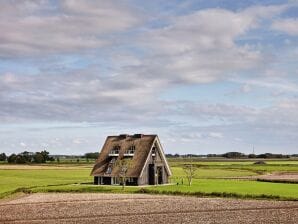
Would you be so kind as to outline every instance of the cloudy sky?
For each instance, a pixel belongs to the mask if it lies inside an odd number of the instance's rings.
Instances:
[[[270,152],[277,153],[298,153],[298,1],[265,0],[261,1],[251,0],[232,1],[222,0],[206,1],[202,0],[170,1],[157,0],[147,1],[129,0],[125,1],[87,0],[34,0],[30,1],[0,0],[0,150],[8,153],[46,149],[54,154],[79,154],[99,150],[106,136],[124,133],[155,133],[159,135],[167,153],[222,153],[228,151],[252,152],[254,146],[256,153]]]

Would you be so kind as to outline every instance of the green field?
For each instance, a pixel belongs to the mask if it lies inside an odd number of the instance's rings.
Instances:
[[[93,179],[89,177],[90,169],[83,168],[79,169],[70,169],[72,170],[64,169],[49,169],[33,170],[27,169],[31,167],[29,167],[22,170],[1,170],[0,166],[0,176],[1,180],[0,185],[0,195],[9,192],[16,190],[17,188],[24,187],[45,186],[52,185],[78,183],[85,182],[89,182]]]
[[[175,160],[170,160],[170,164],[173,174],[171,179],[172,185],[146,187],[145,191],[140,187],[127,187],[122,191],[120,186],[93,186],[92,183],[93,178],[89,175],[93,164],[57,164],[53,163],[40,166],[35,165],[14,165],[0,164],[0,198],[22,191],[28,192],[135,192],[177,194],[185,194],[205,196],[225,196],[251,198],[269,198],[298,200],[298,184],[260,182],[252,180],[242,180],[240,178],[254,176],[261,174],[275,172],[293,172],[298,173],[298,161],[289,161],[285,160],[279,161],[266,161],[267,165],[254,165],[252,161],[233,161],[229,160],[223,161],[195,161],[194,163],[198,168],[196,176],[193,182],[192,186],[187,186],[187,182],[182,167],[187,161],[177,159]]]

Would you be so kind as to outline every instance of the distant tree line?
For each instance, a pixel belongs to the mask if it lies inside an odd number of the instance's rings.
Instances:
[[[283,158],[298,157],[298,154],[287,155],[281,154],[266,153],[260,154],[246,154],[239,152],[226,152],[228,153],[220,154],[209,154],[205,155],[189,154],[166,154],[166,157],[169,158],[176,158],[180,157],[183,158],[187,158],[191,157],[193,158],[197,157],[220,158],[218,157],[225,158],[238,158],[242,159],[249,158],[262,158],[266,159]]]
[[[44,163],[48,161],[55,161],[55,157],[58,163],[60,162],[60,158],[74,158],[78,163],[80,160],[80,158],[85,158],[88,163],[89,159],[93,160],[98,158],[99,154],[98,152],[90,152],[86,153],[82,156],[76,155],[78,156],[68,155],[54,155],[50,156],[46,150],[38,152],[31,152],[25,151],[18,154],[14,154],[14,153],[9,156],[4,153],[0,153],[0,161],[6,161],[9,163],[15,163],[19,164],[26,163]],[[246,154],[239,152],[229,152],[222,154],[209,154],[205,155],[201,154],[166,154],[166,158],[200,158],[204,157],[213,158],[224,158],[237,159],[235,158],[244,159],[251,158],[276,159],[283,158],[298,157],[298,154],[287,155],[281,154],[266,153],[260,154]]]
[[[164,155],[168,158],[174,158],[181,157],[185,158],[190,157],[206,157],[206,155],[192,154],[179,154],[175,153],[177,154],[166,154]]]
[[[283,158],[288,158],[292,157],[290,155],[276,154],[271,153],[255,154],[247,154],[249,155],[239,152],[228,152],[221,155],[221,156],[225,158],[261,158],[266,159]]]
[[[90,153],[86,153],[84,154],[84,158],[89,159],[97,159],[99,155],[99,153],[97,152],[88,152]]]
[[[44,163],[47,161],[54,161],[54,158],[49,156],[49,152],[48,152],[45,150],[38,152],[31,152],[25,151],[18,154],[14,154],[14,153],[9,156],[8,156],[4,153],[0,153],[0,161],[6,161],[6,159],[8,163],[24,164],[27,163]]]

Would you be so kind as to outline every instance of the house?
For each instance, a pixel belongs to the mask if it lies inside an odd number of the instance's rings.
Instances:
[[[130,166],[126,170],[126,185],[152,185],[169,183],[169,176],[172,175],[159,139],[157,135],[134,134],[134,135],[123,134],[116,136],[108,136],[104,144],[97,160],[90,175],[94,176],[94,184],[99,185],[109,185],[122,184],[121,182],[122,178],[120,178],[123,170],[123,168],[119,167],[119,161],[129,161]]]

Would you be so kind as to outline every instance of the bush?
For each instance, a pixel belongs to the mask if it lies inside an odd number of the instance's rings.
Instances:
[[[7,157],[5,153],[0,153],[0,161],[6,161]]]
[[[264,161],[257,161],[253,164],[258,165],[265,165],[267,163]]]

